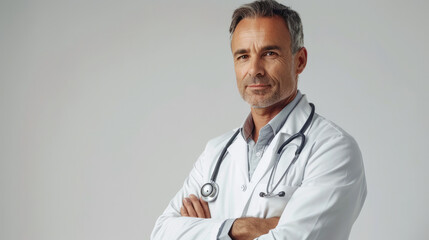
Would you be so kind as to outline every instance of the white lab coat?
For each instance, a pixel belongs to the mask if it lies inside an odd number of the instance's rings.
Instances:
[[[274,160],[274,153],[285,140],[300,130],[309,116],[311,108],[304,95],[291,113],[284,125],[267,148],[250,181],[248,175],[247,145],[240,133],[228,150],[223,161],[216,181],[219,186],[219,194],[216,200],[209,204],[212,219],[181,217],[180,212],[183,198],[193,194],[201,196],[200,189],[203,184],[209,181],[219,155],[234,131],[229,132],[208,142],[204,151],[195,164],[183,186],[171,201],[165,211],[158,219],[152,232],[151,239],[171,240],[175,239],[196,240],[216,240],[222,222],[230,218],[250,217],[267,218],[281,216],[277,227],[256,239],[319,240],[348,240],[352,225],[359,214],[365,200],[367,189],[361,153],[355,140],[342,129],[315,113],[312,123],[305,133],[307,142],[301,154],[275,192],[285,191],[286,197],[262,198],[258,194],[265,191]],[[292,160],[300,139],[299,137],[288,145],[281,156],[273,183],[276,184]]]

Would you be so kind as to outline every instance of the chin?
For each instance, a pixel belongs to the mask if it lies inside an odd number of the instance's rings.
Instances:
[[[263,106],[255,105],[251,105],[251,108],[260,109],[268,107],[269,106]]]
[[[282,99],[265,99],[265,101],[247,101],[252,108],[259,108],[257,109],[266,108],[275,105],[282,101]]]
[[[271,95],[272,96],[263,96],[265,97],[259,96],[245,96],[243,99],[253,108],[266,108],[271,106],[281,101],[278,96],[274,95],[275,96]]]
[[[259,102],[252,102],[254,103],[248,102],[252,108],[260,108],[258,109],[269,107],[273,105],[274,104],[276,103]]]

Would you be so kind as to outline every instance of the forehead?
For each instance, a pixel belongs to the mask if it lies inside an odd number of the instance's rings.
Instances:
[[[288,28],[285,22],[282,18],[278,16],[272,17],[266,17],[246,18],[240,21],[235,30],[232,36],[231,45],[231,49],[244,48],[249,48],[256,45],[257,46],[276,45],[286,47],[290,47],[290,37],[289,33]]]

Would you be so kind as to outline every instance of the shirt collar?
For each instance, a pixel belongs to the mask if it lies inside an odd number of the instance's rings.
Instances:
[[[283,126],[287,119],[289,115],[297,104],[301,99],[302,95],[298,89],[297,94],[293,100],[288,104],[272,119],[270,121],[267,125],[269,125],[272,129],[275,136],[280,130]],[[242,137],[246,140],[251,136],[254,128],[254,124],[253,119],[251,113],[249,113],[241,129],[241,133]]]

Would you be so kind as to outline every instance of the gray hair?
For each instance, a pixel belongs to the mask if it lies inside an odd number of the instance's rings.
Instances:
[[[229,31],[232,36],[239,22],[245,18],[265,17],[269,17],[278,16],[282,17],[286,23],[288,27],[291,41],[291,50],[294,55],[298,50],[302,48],[304,44],[303,39],[303,29],[301,20],[298,13],[290,8],[279,3],[273,0],[262,0],[260,1],[255,1],[251,3],[243,5],[234,11]]]

